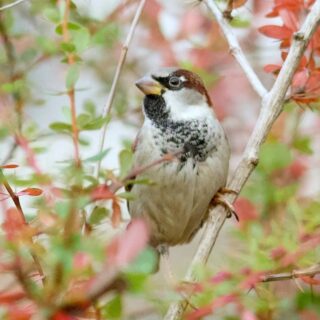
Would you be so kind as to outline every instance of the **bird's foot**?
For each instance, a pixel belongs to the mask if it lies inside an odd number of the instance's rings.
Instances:
[[[226,209],[227,213],[227,218],[231,218],[233,216],[235,217],[238,222],[239,222],[239,218],[236,212],[234,207],[229,201],[225,199],[224,195],[232,193],[237,195],[238,194],[236,191],[224,188],[221,188],[215,195],[212,200],[211,203],[213,205],[220,205],[224,207]]]

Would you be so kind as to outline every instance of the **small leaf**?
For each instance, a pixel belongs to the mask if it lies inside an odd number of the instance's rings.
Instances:
[[[102,220],[109,216],[109,210],[104,207],[95,207],[92,212],[89,218],[89,223],[93,225],[99,224],[101,221]]]
[[[133,155],[132,151],[128,149],[125,149],[121,151],[119,156],[120,168],[120,174],[121,178],[123,178],[128,174],[130,169],[131,169],[133,162]]]
[[[78,79],[80,74],[80,70],[79,65],[75,64],[74,64],[72,65],[71,65],[67,73],[66,78],[66,85],[67,89],[70,89],[74,87]]]
[[[288,147],[284,144],[277,142],[268,142],[263,145],[261,149],[260,156],[260,161],[259,166],[265,170],[269,173],[275,170],[284,168],[290,164],[292,160],[292,155]]]
[[[134,200],[136,198],[135,195],[130,192],[123,192],[119,194],[118,193],[118,197],[119,197],[126,200]]]
[[[263,68],[265,72],[270,73],[275,73],[280,71],[281,67],[280,65],[270,64],[267,65],[263,67],[265,68]]]
[[[96,162],[101,160],[109,153],[110,149],[109,147],[108,149],[106,149],[95,155],[84,160],[82,161],[85,162]]]
[[[82,27],[80,25],[72,22],[68,22],[68,26],[67,24],[68,30],[72,31],[73,30],[78,30]],[[55,30],[57,34],[62,35],[63,31],[62,24],[59,24],[56,28]]]
[[[51,129],[57,132],[66,132],[70,133],[72,131],[72,127],[71,124],[60,122],[54,122],[49,125],[50,129]]]
[[[56,24],[59,23],[60,19],[60,16],[59,11],[54,8],[45,8],[43,12],[44,15],[47,19]]]
[[[20,196],[26,195],[31,196],[38,196],[42,194],[44,192],[41,189],[37,188],[28,188],[24,189],[18,192],[17,195]]]
[[[73,42],[75,46],[77,52],[81,53],[82,52],[86,49],[88,48],[90,41],[90,35],[89,31],[85,28],[84,27],[80,29],[73,32]]]
[[[269,37],[281,40],[286,39],[290,39],[293,33],[293,31],[287,27],[286,26],[268,25],[266,26],[260,27],[258,30],[263,34],[268,37]]]
[[[19,167],[18,165],[14,164],[8,164],[0,166],[1,169],[13,169]]]
[[[122,300],[120,295],[118,294],[103,307],[102,310],[103,317],[107,319],[120,319],[122,314]]]
[[[62,50],[65,52],[70,53],[75,52],[76,48],[74,44],[65,42],[63,42],[62,44],[61,42],[61,46],[60,44]]]

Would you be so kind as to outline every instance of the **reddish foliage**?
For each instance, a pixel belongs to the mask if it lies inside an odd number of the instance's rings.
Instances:
[[[28,320],[32,319],[33,315],[36,314],[36,307],[33,305],[29,305],[22,307],[12,304],[7,308],[7,319],[10,320]]]
[[[91,193],[91,197],[92,201],[103,200],[107,200],[112,199],[114,198],[114,194],[112,193],[107,185],[98,185]]]
[[[75,254],[73,258],[73,267],[76,269],[84,269],[90,266],[92,261],[90,260],[92,260],[89,254],[88,254],[84,252],[79,252]]]
[[[8,165],[4,165],[0,166],[1,169],[13,169],[19,167],[18,165],[14,164],[6,164]]]
[[[10,304],[17,301],[22,299],[26,297],[25,292],[24,292],[21,290],[14,290],[16,291],[2,292],[0,294],[0,304]]]
[[[6,236],[9,241],[13,241],[18,239],[21,235],[23,230],[26,226],[25,222],[20,212],[15,208],[9,208],[5,213],[5,218],[4,222],[2,226],[6,234]]]
[[[209,305],[200,308],[190,313],[187,317],[188,320],[193,320],[202,319],[203,317],[208,315],[212,313],[214,309],[220,308],[230,303],[236,302],[238,297],[234,294],[230,294],[228,295],[221,296],[217,298]]]
[[[300,279],[306,283],[310,285],[320,285],[320,279],[317,279],[313,277],[309,276],[299,276]]]
[[[276,248],[275,248],[272,250],[270,255],[273,260],[278,260],[284,256],[287,252],[287,251],[284,247],[280,246]]]
[[[61,312],[59,312],[54,315],[53,315],[51,319],[54,320],[76,320],[79,318],[70,315],[66,313],[59,311]]]
[[[279,17],[282,21],[282,26],[274,25],[268,25],[260,27],[259,31],[263,34],[274,39],[281,40],[280,49],[285,50],[281,52],[282,60],[285,61],[287,54],[287,49],[290,45],[294,34],[300,27],[303,21],[314,2],[314,0],[307,1],[301,0],[276,0],[272,11],[266,17]],[[320,88],[319,84],[320,78],[320,69],[316,64],[315,56],[320,54],[320,30],[317,30],[311,39],[306,54],[301,60],[300,64],[296,73],[293,78],[291,89],[291,97],[297,102],[306,104],[317,101],[320,93]],[[281,67],[276,64],[269,64],[264,67],[264,71],[276,74],[277,75]]]
[[[20,191],[15,195],[20,196],[22,196],[26,195],[31,196],[38,196],[42,194],[44,192],[41,189],[37,188],[27,188],[25,189],[24,189]]]
[[[307,167],[306,162],[301,159],[296,159],[288,168],[289,173],[291,178],[295,180],[296,180],[302,177],[306,171]]]
[[[240,227],[244,227],[249,221],[253,221],[257,219],[259,215],[257,210],[253,203],[247,199],[242,197],[241,197],[236,200],[234,207],[239,217],[240,223]]]
[[[230,280],[232,277],[232,273],[231,273],[227,271],[222,271],[220,272],[210,279],[209,282],[213,284],[217,284],[223,282],[227,280]]]
[[[149,237],[149,233],[146,224],[141,220],[133,220],[129,225],[125,233],[120,236],[115,238],[108,247],[107,250],[108,262],[113,266],[117,268],[123,267],[129,263],[144,249],[148,242]]]
[[[258,30],[266,36],[277,39],[282,40],[291,38],[293,32],[294,31],[289,28],[285,26],[269,25],[261,27]]]
[[[248,0],[233,0],[232,3],[233,10],[234,9],[238,8],[246,4]]]

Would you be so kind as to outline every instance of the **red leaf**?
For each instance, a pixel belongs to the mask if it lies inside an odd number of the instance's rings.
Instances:
[[[18,165],[14,164],[6,164],[8,165],[4,165],[0,166],[1,169],[13,169],[19,167]]]
[[[318,279],[308,276],[299,276],[300,279],[306,283],[310,285],[320,285],[320,279]]]
[[[280,71],[281,67],[280,65],[270,64],[267,65],[263,67],[265,68],[263,68],[265,72],[270,73],[278,73]]]
[[[0,293],[0,303],[3,304],[11,304],[17,301],[23,299],[26,295],[24,294],[26,293],[21,290],[17,290],[9,292],[4,292]]]
[[[236,201],[234,206],[237,213],[239,217],[240,223],[240,227],[242,227],[249,221],[253,221],[257,219],[259,215],[258,216],[258,212],[256,208],[252,202],[245,198],[239,197]]]
[[[7,312],[7,318],[5,319],[12,320],[30,320],[36,312],[36,306],[31,304],[26,306],[18,306],[14,304],[12,306],[11,304]]]
[[[112,215],[112,219],[111,217],[113,227],[115,227],[119,226],[121,219],[121,209],[119,204],[117,200],[115,198],[114,201],[112,203],[112,208],[113,210]]]
[[[260,27],[258,30],[263,34],[268,37],[269,37],[281,40],[288,39],[292,37],[293,31],[287,27],[286,26],[268,25],[266,26]]]
[[[271,253],[270,255],[273,260],[277,260],[283,257],[287,252],[287,251],[284,247],[280,246],[279,247],[272,249]]]
[[[114,198],[114,194],[110,191],[109,187],[105,185],[99,185],[92,191],[91,196],[91,197],[93,201],[102,200],[106,200]]]
[[[120,236],[115,238],[110,245],[107,250],[108,256],[108,262],[115,267],[119,268],[124,266],[131,262],[145,247],[147,245],[149,238],[149,233],[146,225],[144,221],[140,220],[134,220],[129,224],[125,233]]]
[[[233,0],[232,5],[233,9],[235,9],[240,7],[244,5],[248,0]]]
[[[18,196],[28,195],[29,196],[38,196],[42,194],[44,192],[41,189],[37,188],[28,188],[24,189],[18,192],[17,195]]]
[[[21,214],[17,209],[13,208],[10,208],[6,211],[5,216],[5,220],[2,226],[4,230],[6,233],[7,239],[10,241],[15,240],[22,232],[26,225],[24,220]]]
[[[69,315],[66,313],[59,311],[61,312],[58,312],[54,315],[53,315],[51,319],[54,320],[77,320],[77,318],[73,316]]]
[[[293,78],[292,83],[292,88],[294,92],[298,92],[305,89],[305,86],[307,82],[309,73],[307,69],[303,69],[303,70],[296,72]]]
[[[222,271],[220,272],[216,275],[210,279],[210,283],[217,284],[223,282],[232,278],[232,274],[229,272],[226,271]]]

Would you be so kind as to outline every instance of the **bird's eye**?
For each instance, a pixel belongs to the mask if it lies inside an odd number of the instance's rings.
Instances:
[[[169,84],[171,87],[178,88],[181,84],[181,79],[177,77],[171,77],[169,80]]]

